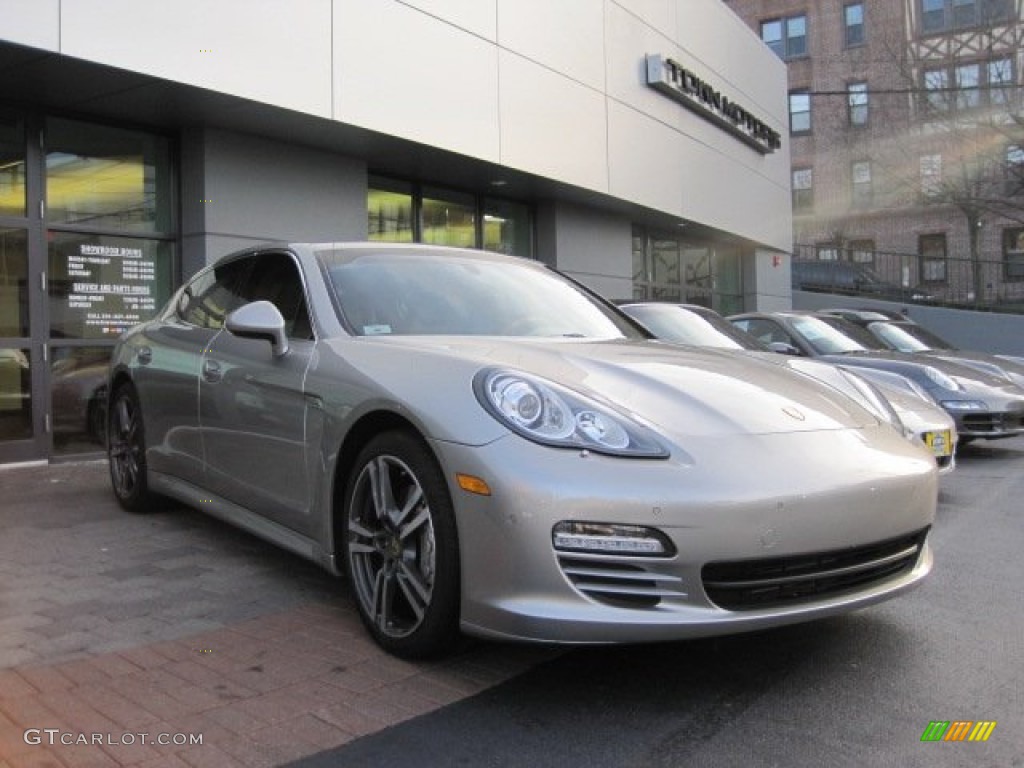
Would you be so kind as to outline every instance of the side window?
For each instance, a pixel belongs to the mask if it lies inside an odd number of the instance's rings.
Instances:
[[[288,253],[261,253],[253,259],[253,266],[242,292],[245,302],[264,300],[272,302],[281,313],[285,321],[285,332],[291,339],[306,340],[312,339],[313,335],[301,277],[297,265]]]
[[[757,338],[763,343],[767,344],[775,342],[782,342],[788,344],[792,344],[792,340],[786,332],[773,321],[755,318],[744,321],[745,326],[741,325],[746,331]]]
[[[187,323],[201,327],[218,329],[222,327],[227,314],[247,302],[239,291],[244,282],[252,263],[252,258],[239,258],[197,275],[186,287],[179,302],[177,313],[180,319]]]

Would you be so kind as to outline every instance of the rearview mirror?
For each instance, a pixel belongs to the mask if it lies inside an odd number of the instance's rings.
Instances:
[[[289,348],[284,319],[275,305],[269,301],[259,300],[245,305],[235,310],[228,315],[225,322],[226,329],[234,335],[242,338],[263,339],[271,343],[274,356],[278,357],[286,354]]]

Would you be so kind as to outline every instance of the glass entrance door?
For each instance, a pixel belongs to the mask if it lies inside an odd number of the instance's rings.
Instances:
[[[140,131],[24,113],[0,107],[0,464],[57,457],[96,456],[103,450],[107,367],[116,339],[126,328],[151,317],[170,295],[176,276],[175,204],[169,138]]]
[[[38,182],[38,176],[32,174],[27,150],[25,118],[17,113],[0,110],[0,462],[5,463],[44,458],[46,454],[45,417],[37,406],[42,398],[43,346],[33,338],[40,326],[41,298],[37,282],[32,279],[40,275],[41,244],[39,219],[30,217],[29,194]]]

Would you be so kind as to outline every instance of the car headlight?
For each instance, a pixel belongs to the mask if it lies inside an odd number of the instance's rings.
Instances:
[[[948,410],[967,411],[985,411],[989,410],[987,404],[982,401],[968,400],[942,400],[939,405]]]
[[[488,369],[478,373],[474,380],[474,390],[483,407],[499,421],[516,433],[535,442],[551,446],[591,450],[598,453],[629,457],[666,458],[669,452],[650,434],[650,430],[609,406],[602,404],[562,386],[532,375],[501,369]]]
[[[953,391],[960,391],[963,387],[951,377],[939,370],[930,366],[925,366],[925,373],[931,381],[941,388]]]

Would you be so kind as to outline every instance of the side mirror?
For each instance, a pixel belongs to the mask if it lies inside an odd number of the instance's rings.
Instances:
[[[231,312],[226,318],[225,327],[232,334],[241,338],[262,339],[270,342],[274,356],[279,357],[287,353],[289,348],[284,319],[275,305],[268,301],[262,300],[249,303]]]
[[[775,341],[777,342],[771,342],[767,345],[769,350],[776,353],[796,356],[800,356],[800,351],[795,347],[787,343]]]

